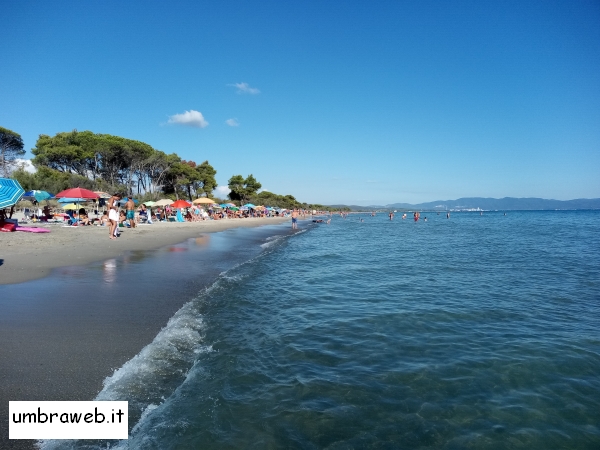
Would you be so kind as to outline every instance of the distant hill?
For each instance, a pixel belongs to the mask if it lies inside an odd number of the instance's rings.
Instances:
[[[452,210],[471,210],[475,209],[488,210],[567,210],[590,209],[600,209],[600,198],[592,199],[577,199],[564,201],[538,198],[516,198],[506,197],[501,199],[489,198],[475,198],[462,198],[454,200],[442,200],[418,204],[396,203],[384,205],[356,206],[358,205],[332,205],[336,207],[347,206],[356,211],[369,211],[379,209],[399,209]]]

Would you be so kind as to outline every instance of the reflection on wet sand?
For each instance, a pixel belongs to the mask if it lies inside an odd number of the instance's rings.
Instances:
[[[103,279],[105,283],[114,283],[116,279],[116,275],[117,263],[116,259],[110,259],[103,262]]]
[[[197,237],[195,240],[196,245],[204,247],[209,245],[210,241],[210,235],[207,234]]]

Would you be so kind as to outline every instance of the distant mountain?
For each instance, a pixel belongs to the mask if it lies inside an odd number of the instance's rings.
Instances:
[[[462,198],[455,200],[442,200],[431,202],[417,204],[399,203],[388,204],[384,206],[377,205],[365,206],[348,205],[353,211],[366,211],[386,209],[398,209],[453,210],[562,210],[595,209],[600,209],[600,198],[592,199],[577,199],[564,201],[538,198],[516,198],[506,197],[501,199],[489,198]],[[347,205],[333,205],[337,207],[345,206]]]

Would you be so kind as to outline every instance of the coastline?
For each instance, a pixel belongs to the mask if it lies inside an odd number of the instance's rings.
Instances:
[[[104,380],[151,342],[177,310],[218,278],[221,273],[263,252],[265,241],[275,235],[288,236],[293,230],[282,224],[289,219],[277,219],[247,219],[203,223],[163,224],[125,231],[117,241],[109,241],[106,228],[59,228],[48,234],[11,233],[9,251],[1,253],[5,263],[2,267],[4,285],[0,287],[0,374],[0,448],[35,448],[35,440],[8,441],[8,402],[12,400],[48,401],[67,400],[92,400],[101,389]],[[89,253],[77,259],[72,252]],[[36,280],[29,274],[19,273],[26,270],[34,273]],[[41,278],[52,270],[52,276]]]
[[[291,219],[287,218],[250,218],[213,221],[174,223],[157,223],[150,225],[142,225],[134,229],[120,228],[122,235],[117,241],[108,239],[108,228],[95,226],[81,227],[64,227],[60,225],[37,225],[50,229],[51,233],[32,233],[22,232],[0,233],[0,285],[20,283],[46,277],[53,269],[69,266],[83,265],[118,257],[128,251],[151,250],[185,241],[190,238],[198,237],[204,233],[217,232],[240,227],[255,227],[280,224]]]

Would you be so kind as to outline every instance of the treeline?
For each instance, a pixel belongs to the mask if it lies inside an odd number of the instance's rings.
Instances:
[[[217,186],[215,169],[206,161],[199,163],[184,160],[175,153],[167,154],[143,142],[112,135],[75,130],[70,132],[62,132],[52,136],[40,135],[35,146],[31,151],[34,156],[32,162],[38,171],[32,174],[21,168],[12,172],[12,177],[18,180],[25,190],[37,189],[55,193],[68,188],[80,186],[92,190],[111,192],[120,191],[134,196],[141,200],[155,200],[161,197],[194,199],[202,196],[213,197],[213,191]],[[298,202],[292,195],[283,196],[267,192],[258,193],[262,185],[251,175],[244,179],[241,175],[234,175],[229,181],[229,199],[238,205],[249,202],[287,208],[299,207],[324,210],[328,208],[321,205],[310,205]]]

